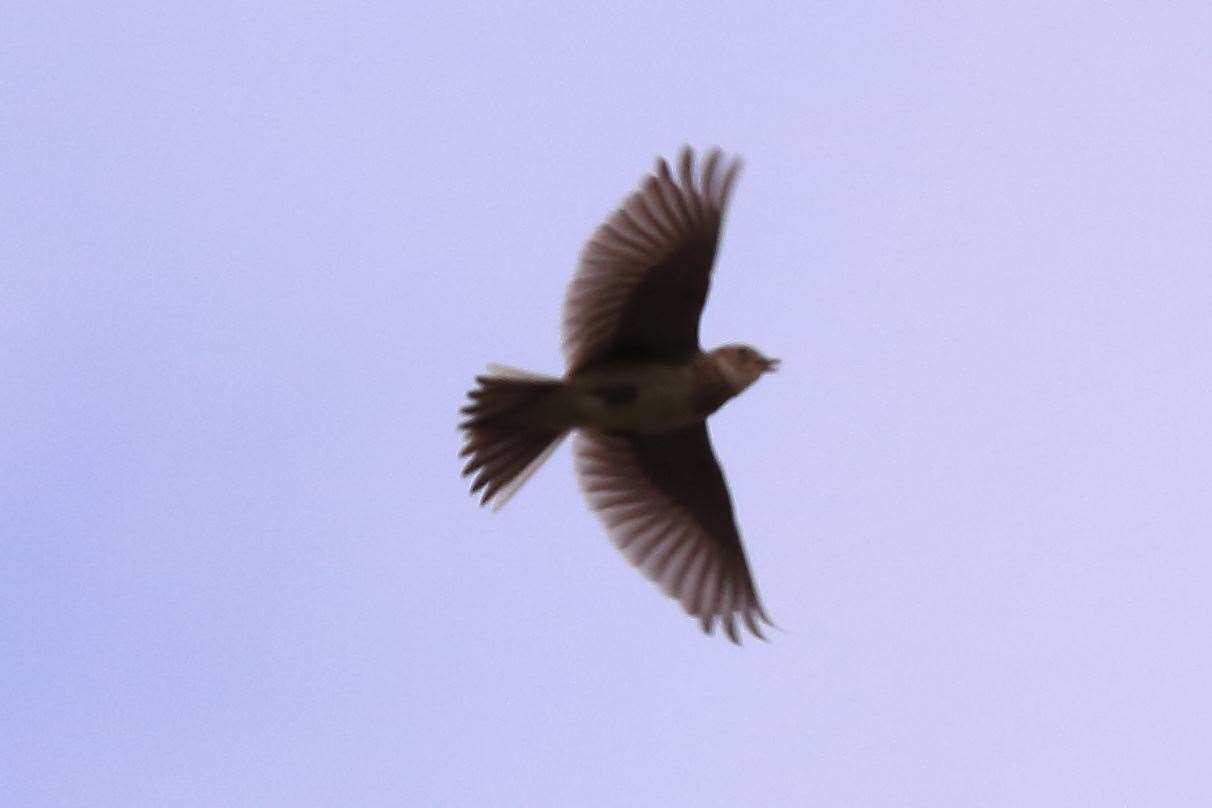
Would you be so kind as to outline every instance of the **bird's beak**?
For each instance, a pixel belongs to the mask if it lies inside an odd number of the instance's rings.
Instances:
[[[779,359],[767,359],[763,372],[774,372],[778,370],[781,360]]]

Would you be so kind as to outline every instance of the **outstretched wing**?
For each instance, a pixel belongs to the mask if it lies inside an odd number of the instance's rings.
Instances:
[[[568,373],[605,359],[632,358],[682,360],[699,351],[699,319],[706,298],[724,210],[739,169],[738,159],[724,159],[718,149],[710,151],[697,171],[693,152],[687,147],[682,149],[676,179],[663,159],[657,161],[656,168],[626,200],[623,205],[598,228],[582,251],[578,268],[567,291],[563,316],[563,341]]]
[[[647,435],[610,433],[584,428],[578,432],[575,449],[578,478],[592,508],[598,512],[615,544],[636,567],[674,598],[710,633],[717,618],[731,640],[739,643],[736,621],[738,616],[755,636],[764,638],[757,621],[771,623],[760,604],[740,540],[726,483],[712,450],[704,423],[680,431]]]

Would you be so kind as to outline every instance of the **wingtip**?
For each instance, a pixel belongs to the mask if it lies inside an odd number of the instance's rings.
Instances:
[[[679,154],[679,179],[685,193],[692,193],[694,189],[694,151],[687,145],[684,144]]]
[[[741,644],[735,621],[735,613],[729,612],[726,616],[722,617],[721,620],[728,637],[734,644],[740,646]]]

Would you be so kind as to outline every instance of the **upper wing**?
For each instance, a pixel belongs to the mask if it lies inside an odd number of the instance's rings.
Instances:
[[[760,604],[739,537],[726,484],[711,447],[705,423],[679,431],[652,435],[609,433],[584,428],[578,431],[575,449],[578,478],[592,508],[599,513],[612,539],[630,561],[699,620],[709,634],[716,617],[732,641],[739,643],[736,624],[738,614],[752,633],[763,638],[757,620],[771,624]]]
[[[595,232],[581,253],[579,265],[564,302],[563,339],[568,373],[604,358],[685,359],[699,350],[698,329],[700,314],[706,298],[723,212],[740,165],[738,160],[724,160],[718,148],[710,152],[697,172],[692,151],[683,147],[676,180],[663,158],[657,161],[656,169]]]

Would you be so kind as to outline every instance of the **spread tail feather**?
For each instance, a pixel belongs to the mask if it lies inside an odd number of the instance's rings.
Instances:
[[[476,377],[477,386],[467,393],[472,401],[460,410],[467,418],[459,425],[464,434],[464,444],[459,457],[470,457],[462,472],[463,476],[475,474],[471,493],[481,492],[481,505],[491,502],[494,510],[499,509],[556,449],[572,424],[568,395],[561,380],[492,365],[488,374]]]

